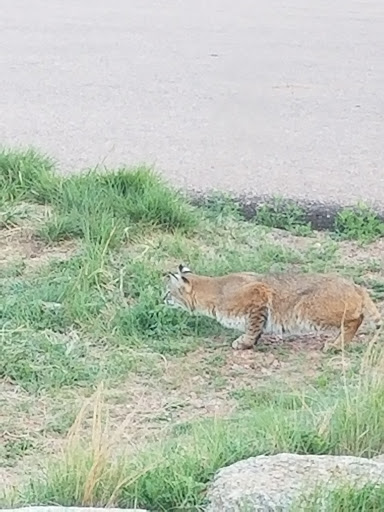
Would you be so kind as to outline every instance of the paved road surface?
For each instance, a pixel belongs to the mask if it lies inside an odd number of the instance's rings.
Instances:
[[[178,185],[201,189],[217,188],[252,194],[284,194],[292,197],[347,202],[361,198],[384,202],[384,0],[62,0],[1,0],[0,12],[0,142],[7,145],[32,144],[56,156],[64,173],[104,161],[106,165],[152,163]]]

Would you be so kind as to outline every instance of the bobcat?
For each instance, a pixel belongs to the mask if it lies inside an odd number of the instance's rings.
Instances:
[[[233,342],[232,347],[236,349],[248,349],[253,347],[263,333],[288,334],[297,334],[337,328],[339,332],[333,343],[323,348],[327,349],[331,346],[338,348],[352,340],[366,315],[371,316],[379,328],[381,316],[365,289],[346,279],[332,274],[280,274],[260,275],[249,272],[231,274],[219,277],[210,277],[193,274],[187,267],[180,265],[177,273],[168,273],[168,286],[164,299],[165,304],[212,317],[226,327],[240,330],[244,333]]]

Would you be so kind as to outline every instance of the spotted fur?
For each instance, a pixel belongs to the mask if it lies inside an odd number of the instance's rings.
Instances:
[[[380,326],[381,316],[366,289],[345,278],[332,274],[280,274],[260,275],[252,273],[239,273],[218,277],[211,277],[194,274],[188,267],[180,265],[177,272],[168,274],[168,285],[164,299],[166,304],[214,318],[224,326],[238,330],[244,333],[232,343],[234,349],[245,349],[253,347],[263,333],[290,334],[300,334],[319,331],[337,330],[338,334],[332,346],[339,348],[343,344],[347,344],[353,339],[365,316],[371,317]]]

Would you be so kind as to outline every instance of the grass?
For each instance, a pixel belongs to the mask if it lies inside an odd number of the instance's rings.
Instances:
[[[306,220],[304,210],[293,201],[288,201],[280,197],[275,197],[274,199],[260,206],[257,211],[256,216],[256,221],[260,224],[274,228],[282,229],[291,231],[296,234],[304,236],[311,232],[311,224]]]
[[[99,174],[93,171],[63,180],[58,184],[57,191],[51,201],[57,211],[40,231],[40,236],[51,242],[73,237],[80,237],[104,247],[117,244],[135,237],[144,229],[159,227],[170,230],[177,228],[189,229],[197,225],[197,217],[183,200],[166,186],[160,178],[148,169],[140,168],[134,170],[120,169],[113,173]]]
[[[170,230],[178,228],[189,229],[197,225],[198,217],[181,197],[167,186],[160,177],[147,168],[127,169],[119,169],[115,172],[102,174],[91,171],[65,179],[53,173],[54,163],[48,158],[40,155],[32,150],[15,152],[4,150],[0,153],[0,204],[4,205],[13,201],[27,200],[51,205],[53,209],[51,218],[39,229],[39,236],[50,243],[73,237],[80,237],[93,244],[97,244],[104,249],[134,237],[144,229],[159,227]]]
[[[111,348],[107,351],[101,344],[96,351],[94,344],[97,339],[80,338],[76,332],[68,332],[61,334],[44,329],[40,331],[14,332],[8,335],[4,332],[1,339],[2,343],[0,373],[29,392],[38,393],[48,390],[52,392],[57,391],[67,386],[89,386],[101,380],[107,380],[117,382],[138,364],[138,357],[130,350],[123,348]]]
[[[300,503],[294,506],[292,512],[305,510],[307,512],[314,512],[334,510],[342,512],[379,512],[383,509],[384,497],[384,485],[366,485],[359,489],[349,486],[340,486],[330,491],[329,490],[319,489]]]
[[[197,510],[204,505],[204,491],[207,483],[218,469],[241,459],[260,454],[271,454],[288,451],[305,454],[355,454],[368,457],[377,454],[384,445],[382,400],[384,392],[384,381],[381,373],[373,378],[370,372],[372,363],[378,371],[383,368],[383,354],[375,353],[362,363],[359,376],[347,382],[340,390],[323,395],[312,389],[312,405],[297,394],[293,407],[286,409],[284,401],[277,400],[263,401],[246,413],[234,415],[224,419],[215,418],[181,425],[163,440],[142,450],[114,457],[111,442],[114,436],[106,435],[110,427],[107,417],[103,419],[102,393],[97,392],[95,398],[90,442],[84,444],[79,435],[80,425],[84,415],[83,407],[70,434],[65,456],[49,467],[47,475],[34,479],[22,490],[17,499],[23,503],[50,503],[129,507],[136,505],[156,510]]]
[[[335,220],[335,231],[338,236],[345,239],[356,240],[363,242],[371,242],[384,235],[384,223],[374,211],[366,205],[362,204],[359,204],[355,207],[342,209],[338,214]]]
[[[15,201],[26,200],[40,203],[50,199],[54,192],[57,179],[53,176],[54,163],[49,157],[40,154],[33,149],[16,151],[7,149],[0,150],[0,206],[4,205],[9,202]]]
[[[372,242],[384,235],[384,221],[372,208],[361,202],[353,207],[341,209],[336,215],[332,231],[338,240],[355,240],[364,244]],[[300,236],[307,236],[311,234],[313,228],[306,215],[304,209],[295,202],[281,197],[277,196],[258,206],[254,219],[255,223],[273,228],[285,230]],[[240,221],[244,218],[240,204],[230,195],[222,193],[214,193],[206,203],[210,217],[217,220],[230,217]]]
[[[288,210],[263,208],[255,223],[244,221],[237,205],[230,198],[218,196],[208,208],[195,208],[149,169],[120,169],[102,174],[92,171],[63,178],[55,174],[52,160],[32,151],[3,151],[0,155],[0,285],[0,403],[5,440],[0,455],[6,471],[0,474],[8,484],[3,504],[39,504],[140,506],[152,510],[202,510],[206,487],[218,468],[249,456],[282,451],[361,455],[369,458],[383,451],[383,352],[374,345],[354,345],[341,355],[322,355],[318,341],[296,339],[283,343],[266,339],[257,351],[240,354],[229,349],[234,334],[211,320],[168,309],[162,304],[163,274],[183,262],[197,272],[215,275],[233,271],[338,271],[370,287],[376,300],[383,300],[384,280],[380,263],[380,249],[368,242],[376,237],[364,238],[366,246],[357,246],[347,240],[348,229],[339,227],[341,236],[311,231],[294,205]],[[362,223],[353,236],[362,241],[361,231],[378,232]],[[294,232],[283,235],[275,227]]]

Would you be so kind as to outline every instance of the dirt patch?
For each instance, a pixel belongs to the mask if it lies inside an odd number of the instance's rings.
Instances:
[[[24,226],[0,230],[0,265],[22,264],[28,267],[34,267],[45,264],[54,259],[67,259],[76,252],[78,245],[75,241],[64,241],[54,246],[50,246],[38,239],[35,233],[35,229]]]
[[[381,274],[384,268],[384,239],[381,238],[369,244],[365,245],[360,244],[354,241],[343,241],[339,243],[339,252],[342,259],[348,262],[351,262],[355,264],[366,264],[371,260],[376,260],[380,265],[382,267],[376,270]]]
[[[45,264],[53,259],[65,259],[71,256],[76,250],[78,246],[77,242],[72,240],[50,245],[43,242],[37,235],[38,229],[50,216],[52,212],[50,207],[45,205],[37,205],[25,203],[21,203],[10,207],[5,211],[0,213],[0,266],[16,265],[20,264],[29,267],[33,267]]]
[[[270,242],[274,243],[278,243],[287,248],[298,251],[304,251],[308,250],[313,247],[321,247],[322,244],[329,240],[329,234],[325,232],[311,232],[310,236],[305,237],[292,234],[291,232],[279,229],[273,229],[266,235],[266,239]]]
[[[17,484],[37,467],[36,451],[46,454],[53,453],[53,445],[54,439],[45,439],[43,434],[46,421],[46,415],[47,405],[42,398],[31,396],[17,386],[3,380],[0,384],[0,422],[1,434],[0,438],[1,450],[0,481],[4,487],[9,487]]]

